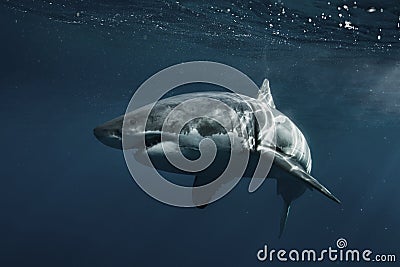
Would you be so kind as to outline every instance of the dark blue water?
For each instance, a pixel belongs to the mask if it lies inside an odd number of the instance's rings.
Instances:
[[[308,1],[306,5],[295,1],[231,1],[2,1],[0,7],[1,40],[0,45],[1,148],[0,225],[0,266],[251,266],[272,264],[257,262],[256,253],[265,244],[273,248],[312,248],[319,250],[335,245],[337,238],[346,238],[351,248],[370,248],[376,253],[400,255],[398,243],[400,233],[398,164],[400,159],[400,31],[399,27],[400,5],[398,1]],[[239,69],[260,84],[265,77],[269,78],[276,106],[296,122],[307,138],[313,155],[313,174],[343,201],[339,206],[318,193],[309,191],[293,205],[284,236],[278,240],[281,200],[276,194],[275,181],[268,181],[252,195],[247,192],[248,181],[242,181],[230,194],[203,210],[171,207],[160,203],[146,195],[131,178],[120,151],[103,146],[91,134],[94,126],[124,113],[130,98],[138,86],[157,71],[174,64],[193,60],[205,60],[221,62]],[[332,266],[347,264],[326,262],[320,265]],[[309,266],[300,262],[289,266]],[[381,266],[398,266],[394,263],[386,263]],[[247,92],[252,97],[257,92]],[[364,266],[365,262],[352,265]]]

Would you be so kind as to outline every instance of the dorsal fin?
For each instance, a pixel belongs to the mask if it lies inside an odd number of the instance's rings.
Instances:
[[[270,89],[269,82],[269,80],[268,79],[264,79],[264,80],[261,87],[260,88],[258,94],[258,100],[261,100],[267,102],[267,103],[270,107],[275,108],[275,106]]]

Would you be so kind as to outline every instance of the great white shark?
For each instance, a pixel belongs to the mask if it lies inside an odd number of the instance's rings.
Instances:
[[[94,133],[98,140],[108,146],[119,149],[123,149],[122,140],[123,134],[133,137],[141,136],[145,138],[145,147],[133,142],[130,148],[136,149],[135,158],[140,162],[147,164],[142,160],[144,152],[148,155],[156,169],[174,173],[188,173],[169,164],[165,156],[165,149],[170,149],[169,153],[179,150],[187,157],[194,159],[199,156],[199,143],[204,138],[210,138],[215,141],[217,149],[216,163],[205,169],[207,170],[188,174],[195,175],[194,188],[211,182],[221,173],[226,166],[226,154],[228,150],[234,153],[238,150],[247,149],[250,153],[249,162],[243,177],[251,177],[262,155],[268,153],[273,156],[273,162],[267,177],[258,178],[273,178],[277,180],[277,192],[283,199],[284,203],[280,223],[280,237],[283,232],[291,204],[296,199],[302,195],[307,189],[315,189],[334,201],[340,203],[339,199],[333,195],[330,191],[311,175],[312,162],[310,149],[304,136],[297,126],[285,115],[276,108],[269,85],[269,81],[265,79],[259,90],[257,98],[253,98],[228,92],[209,92],[181,94],[160,100],[153,105],[148,105],[109,121],[95,128]],[[186,123],[179,134],[179,142],[168,140],[162,140],[161,135],[163,124],[172,125],[182,123],[182,113],[176,112],[175,116],[168,116],[169,112],[180,104],[188,100],[192,101],[190,107],[180,111],[198,118]],[[263,116],[261,120],[272,120],[275,138],[267,138],[269,128],[264,129],[260,122],[260,112],[262,113],[268,109],[272,117]],[[209,106],[205,101],[206,98],[219,101],[230,107],[236,114],[232,116],[226,112],[219,112],[218,107]],[[235,134],[240,140],[239,147],[231,145],[228,140],[222,139],[229,134]],[[220,120],[231,126],[225,127],[213,120],[216,116]],[[203,208],[207,205],[199,205],[198,208]],[[242,135],[243,129],[248,134]],[[147,118],[143,114],[150,114]],[[200,99],[197,103],[194,99]]]

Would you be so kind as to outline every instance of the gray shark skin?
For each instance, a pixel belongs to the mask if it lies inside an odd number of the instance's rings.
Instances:
[[[122,149],[122,131],[134,140],[135,136],[145,136],[145,148],[133,142],[131,148],[136,149],[135,159],[141,163],[146,164],[142,159],[145,152],[149,157],[153,165],[156,169],[174,173],[188,173],[171,165],[166,158],[161,143],[161,134],[163,123],[172,125],[182,122],[178,111],[175,116],[167,117],[171,110],[183,102],[191,99],[195,101],[191,106],[181,112],[190,113],[200,118],[192,120],[185,125],[179,134],[179,143],[168,144],[171,150],[179,148],[183,155],[189,159],[196,159],[199,155],[199,143],[204,138],[211,138],[217,145],[217,155],[214,162],[205,170],[191,175],[195,175],[194,186],[199,186],[211,182],[223,172],[230,152],[239,149],[247,149],[250,153],[249,161],[243,177],[252,177],[258,161],[263,153],[273,154],[273,163],[267,178],[277,179],[277,193],[282,196],[284,203],[281,217],[279,237],[283,233],[291,203],[303,194],[307,188],[311,190],[315,189],[339,204],[341,202],[310,174],[312,162],[310,149],[304,136],[295,124],[286,116],[276,109],[269,87],[269,81],[265,79],[259,91],[257,99],[242,95],[225,92],[212,92],[183,94],[163,99],[157,102],[151,111],[146,123],[146,112],[151,108],[150,104],[125,115],[125,123],[129,123],[123,127],[124,116],[118,117],[95,128],[94,135],[104,144],[113,148]],[[275,137],[273,145],[266,136],[270,130],[262,127],[262,122],[256,120],[255,112],[264,112],[267,109],[271,111],[275,128]],[[215,99],[224,103],[236,112],[236,117],[226,112],[219,112],[218,108],[209,107],[203,98]],[[228,133],[233,133],[240,139],[239,148],[229,143]],[[269,118],[258,114],[257,118],[263,120]],[[217,118],[225,127],[210,118]],[[199,205],[198,208],[203,208],[207,205]]]

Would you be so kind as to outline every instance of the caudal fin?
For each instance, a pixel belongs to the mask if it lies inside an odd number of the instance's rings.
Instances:
[[[280,222],[280,226],[279,239],[282,235],[283,234],[287,219],[290,209],[290,203],[289,203],[285,201],[284,202],[281,217]]]

